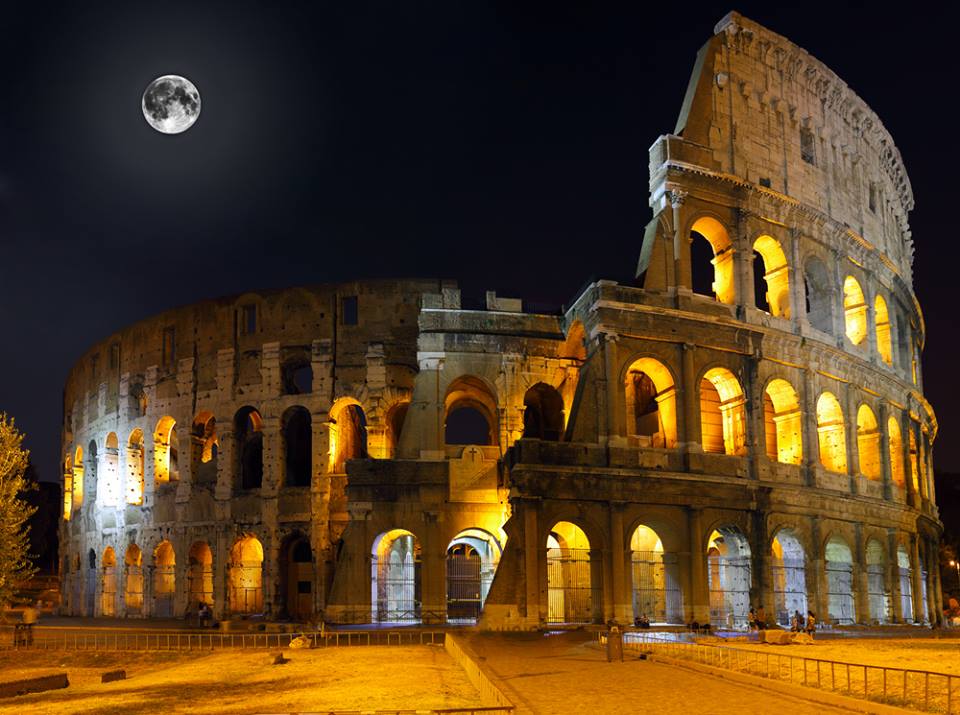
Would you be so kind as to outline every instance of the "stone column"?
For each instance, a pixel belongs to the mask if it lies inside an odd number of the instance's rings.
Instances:
[[[688,513],[689,542],[690,546],[689,560],[690,570],[689,604],[686,610],[689,615],[689,620],[701,623],[710,623],[710,608],[707,575],[707,567],[706,552],[702,522],[702,509],[698,507],[690,507]]]
[[[881,401],[879,405],[879,421],[881,468],[881,473],[883,484],[883,493],[885,501],[893,501],[894,489],[892,478],[892,467],[890,457],[890,447],[888,423],[889,415],[889,407],[887,402]]]
[[[682,208],[688,194],[686,191],[674,188],[668,192],[672,208],[674,233],[673,248],[677,292],[684,290],[688,293],[692,291],[691,250],[689,233],[684,231],[685,225],[685,216]]]
[[[740,208],[737,213],[737,231],[731,243],[734,249],[734,264],[737,311],[739,318],[744,318],[748,309],[756,309],[753,265],[754,253],[749,241],[749,219],[752,214],[749,210]]]
[[[542,562],[545,568],[546,550],[546,543],[541,546],[539,538],[539,512],[542,505],[538,499],[513,499],[514,504],[521,509],[524,541],[523,548],[526,600],[526,622],[531,625],[545,623],[548,615],[547,588],[548,587],[546,569],[541,567]]]
[[[421,584],[422,620],[424,624],[446,623],[446,588],[445,565],[445,549],[440,540],[439,531],[439,520],[442,514],[437,511],[423,511],[424,535],[421,554]]]
[[[699,399],[699,387],[697,383],[697,379],[694,356],[696,346],[691,343],[683,343],[682,348],[681,376],[682,380],[681,396],[682,403],[683,427],[684,431],[680,439],[683,448],[686,453],[695,452],[702,452],[700,422]]]
[[[604,555],[602,550],[595,548],[591,548],[588,553],[590,561],[590,573],[592,612],[592,622],[597,623],[603,623],[613,614],[610,602],[605,596],[607,589],[604,578]]]
[[[819,462],[819,434],[817,426],[817,413],[816,409],[817,397],[814,372],[810,367],[803,370],[803,392],[802,396],[803,404],[802,416],[804,449],[804,465],[807,486],[815,486],[816,482],[817,466]]]
[[[605,337],[604,365],[607,393],[606,397],[608,436],[608,445],[613,446],[626,446],[626,416],[623,401],[624,390],[622,382],[619,378],[619,372],[618,335],[609,332]]]
[[[844,390],[844,400],[841,406],[844,412],[847,471],[849,477],[851,494],[859,494],[859,477],[860,473],[857,428],[857,417],[856,394],[854,388],[848,384]]]
[[[606,599],[612,608],[612,617],[622,624],[628,624],[633,622],[631,591],[629,583],[629,572],[626,567],[628,550],[624,532],[623,515],[623,502],[611,502],[608,507],[609,515],[610,547],[610,588],[604,590],[607,594]]]
[[[893,623],[902,623],[904,619],[902,608],[899,567],[897,553],[898,544],[896,531],[891,528],[888,532],[887,557],[887,578],[888,590],[891,596],[892,616]]]
[[[819,516],[812,516],[811,521],[811,551],[809,560],[810,570],[807,577],[808,585],[808,608],[814,611],[819,621],[827,621],[829,610],[828,605],[827,582],[825,569],[824,546],[822,538],[822,531],[821,520]]]
[[[869,623],[870,610],[869,605],[868,573],[865,564],[865,544],[861,524],[857,523],[854,525],[855,531],[853,572],[855,592],[856,623]]]
[[[901,429],[905,480],[907,504],[914,508],[920,508],[920,500],[915,487],[913,479],[913,463],[910,452],[910,436],[912,429],[912,422],[909,416],[909,403],[901,414]]]
[[[759,368],[761,357],[758,350],[747,358],[748,378],[746,387],[747,393],[746,407],[747,411],[747,441],[750,451],[750,478],[756,480],[760,478],[760,461],[762,456],[766,455],[764,424],[764,405]]]
[[[831,249],[834,278],[834,285],[839,286],[840,290],[839,301],[833,304],[838,308],[834,312],[834,328],[833,332],[836,337],[838,347],[845,349],[847,340],[846,335],[845,313],[844,309],[843,300],[842,289],[844,277],[841,271],[841,266],[845,264],[845,256],[843,256],[835,249]]]
[[[230,616],[230,605],[228,601],[228,590],[230,550],[232,545],[225,524],[217,529],[215,544],[210,544],[213,554],[213,586],[214,616],[218,621]]]
[[[752,528],[751,559],[752,563],[751,576],[750,602],[762,604],[767,614],[772,620],[776,620],[776,611],[773,596],[773,590],[770,552],[767,525],[767,511],[763,508],[757,508],[752,513]]]
[[[608,354],[610,350],[609,337],[606,333],[600,332],[594,336],[597,346],[597,352],[602,361],[603,369],[601,376],[596,379],[596,401],[598,437],[600,442],[609,444],[609,437],[611,433],[609,399],[608,386],[607,388],[609,361]]]
[[[941,572],[939,562],[939,555],[938,542],[934,540],[929,541],[930,555],[930,573],[932,577],[931,603],[932,607],[931,616],[931,622],[938,626],[942,626],[943,614],[943,592],[941,580]]]
[[[919,537],[915,532],[910,535],[910,558],[912,566],[912,582],[914,618],[914,622],[923,622],[923,617],[924,606],[923,599],[923,580],[922,569],[923,563],[920,557]]]
[[[790,315],[800,334],[806,334],[809,329],[809,323],[806,312],[806,291],[800,246],[801,240],[801,235],[798,229],[790,229],[790,259],[789,264],[792,269],[790,273],[790,294],[791,300]]]

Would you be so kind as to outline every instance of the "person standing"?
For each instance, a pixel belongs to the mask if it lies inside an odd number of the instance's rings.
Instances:
[[[22,617],[22,621],[25,631],[25,645],[33,645],[33,628],[39,620],[39,602],[35,604],[31,602],[24,610]]]
[[[814,633],[816,626],[816,619],[814,614],[812,610],[808,610],[808,614],[806,622],[805,632],[812,637]]]

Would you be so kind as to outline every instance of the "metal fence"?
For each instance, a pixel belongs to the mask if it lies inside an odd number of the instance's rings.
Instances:
[[[859,664],[739,648],[731,646],[679,642],[656,634],[636,633],[623,646],[628,649],[657,653],[679,660],[689,661],[819,689],[848,696],[936,713],[960,713],[960,676],[936,672]]]

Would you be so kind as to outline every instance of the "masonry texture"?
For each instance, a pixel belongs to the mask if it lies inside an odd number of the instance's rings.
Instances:
[[[217,619],[255,617],[342,622],[474,622],[494,630],[612,619],[744,627],[750,605],[763,606],[770,620],[786,623],[797,610],[840,623],[930,622],[939,619],[938,522],[930,464],[937,419],[922,393],[923,318],[912,289],[911,187],[898,152],[878,117],[831,70],[784,38],[733,12],[699,52],[675,132],[658,138],[649,151],[651,220],[642,237],[636,286],[594,281],[559,315],[524,313],[521,301],[487,294],[487,310],[463,310],[455,282],[421,280],[359,282],[245,295],[179,308],[133,325],[93,346],[73,368],[64,390],[62,572],[64,611],[84,615],[183,616],[208,605]]]

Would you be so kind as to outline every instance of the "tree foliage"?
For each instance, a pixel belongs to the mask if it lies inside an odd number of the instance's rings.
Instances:
[[[22,447],[23,436],[16,428],[14,420],[4,413],[0,413],[0,604],[11,602],[19,584],[33,576],[36,571],[29,558],[29,527],[26,522],[36,510],[20,497],[30,486],[23,476],[28,465],[29,452]]]

